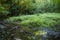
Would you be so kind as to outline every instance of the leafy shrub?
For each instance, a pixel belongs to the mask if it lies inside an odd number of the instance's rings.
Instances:
[[[25,14],[32,14],[33,13],[34,5],[33,1],[31,0],[12,0],[13,2],[14,3],[18,5],[19,6],[20,6],[19,10],[20,8],[20,13]],[[31,6],[31,4],[32,4],[32,5]]]
[[[10,14],[9,12],[9,16],[18,16],[20,13],[20,6],[16,4],[11,4],[9,10]]]
[[[2,19],[6,19],[4,18],[9,17],[7,16],[9,13],[9,12],[6,8],[1,5],[0,6],[0,19],[1,17],[0,21]]]
[[[51,13],[52,12],[56,12],[57,11],[57,7],[56,9],[57,6],[55,2],[54,4],[54,1],[50,0],[49,1],[43,0],[44,1],[40,0],[42,1],[37,0],[36,3],[36,10],[35,8],[36,11],[35,12],[43,13],[50,12]]]
[[[9,13],[6,8],[1,5],[0,6],[0,15],[7,15]]]

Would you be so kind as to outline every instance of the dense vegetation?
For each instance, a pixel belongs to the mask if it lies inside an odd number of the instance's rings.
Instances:
[[[60,4],[59,6],[60,2],[59,0],[48,0],[50,1],[46,0],[41,1],[43,0],[0,0],[0,33],[1,37],[0,35],[0,40],[16,40],[14,39],[19,40],[15,38],[18,38],[22,40],[60,40]]]

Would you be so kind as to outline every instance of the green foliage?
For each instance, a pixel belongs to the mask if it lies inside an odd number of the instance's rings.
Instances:
[[[21,6],[21,12],[27,14],[25,13],[29,14],[29,13],[33,14],[34,4],[32,1],[33,0],[22,0],[19,5]],[[31,6],[31,4],[32,4],[32,5]]]
[[[32,0],[9,0],[11,1],[5,0],[6,1],[2,0],[0,4],[7,9],[8,9],[9,13],[9,16],[13,16],[15,12],[15,16],[21,14],[33,14],[33,10],[34,12],[33,8],[34,10],[35,8],[34,4]],[[31,6],[31,4],[32,4],[32,5]]]
[[[60,12],[60,6],[59,3],[60,5],[60,0],[57,0],[57,12]]]
[[[60,1],[57,0],[54,0],[52,1],[52,0],[49,0],[49,1],[48,0],[43,0],[43,1],[42,0],[0,0],[0,25],[2,28],[3,26],[7,28],[6,30],[1,31],[2,33],[1,33],[2,34],[1,37],[2,37],[2,35],[4,34],[5,36],[7,35],[10,34],[8,37],[10,37],[13,34],[12,32],[14,32],[14,31],[11,31],[11,33],[8,33],[9,30],[15,28],[14,30],[16,31],[16,33],[13,33],[16,34],[15,36],[20,38],[20,39],[22,39],[22,40],[42,40],[42,38],[44,38],[45,35],[47,34],[47,31],[46,30],[42,30],[46,28],[50,30],[59,31],[60,30],[60,13],[51,13],[51,12],[59,12],[60,10],[59,9],[60,9],[60,5],[59,5]],[[25,14],[33,14],[33,15],[25,15]],[[14,27],[17,27],[18,25],[19,29],[17,29],[17,28]],[[50,13],[44,13],[44,12],[50,12]],[[13,36],[12,39],[14,39]],[[23,14],[22,16],[21,14]],[[9,27],[8,29],[7,27]],[[0,30],[2,30],[1,28]],[[15,30],[16,28],[17,30]],[[7,40],[9,40],[9,38]],[[43,13],[43,14],[40,14]],[[6,32],[6,33],[3,32]],[[35,1],[33,2],[33,1]],[[56,3],[56,2],[58,2]],[[56,8],[58,8],[56,9]],[[37,13],[35,14],[35,13]],[[5,34],[7,34],[5,35]],[[5,37],[3,36],[5,38]],[[34,14],[33,14],[34,13]],[[2,26],[1,25],[2,25]],[[3,34],[2,33],[3,33]],[[12,33],[12,34],[11,33]],[[13,35],[14,36],[14,35]],[[4,40],[4,39],[3,40]],[[44,40],[45,40],[45,39]]]
[[[56,10],[56,4],[53,3],[53,0],[45,0],[41,1],[43,0],[39,1],[41,0],[36,0],[36,12],[42,13],[41,12],[43,13],[48,12],[52,13],[50,12],[56,12],[57,8]]]
[[[27,15],[23,16],[11,17],[8,19],[7,20],[7,21],[14,22],[20,21],[20,24],[23,26],[31,27],[29,26],[34,27],[49,27],[49,28],[53,26],[54,28],[54,26],[59,24],[60,22],[59,23],[60,19],[60,15],[59,17],[60,14],[59,13],[55,13],[49,14],[51,13],[44,13],[46,14],[42,14],[36,15],[37,14],[33,15]]]
[[[17,37],[20,37],[21,39],[23,39],[23,40],[28,40],[29,39],[29,40],[34,40],[37,39],[37,40],[42,40],[43,36],[40,35],[44,35],[48,33],[46,31],[39,28],[47,28],[51,30],[54,30],[54,31],[60,30],[59,25],[60,25],[60,16],[59,16],[60,14],[59,13],[52,13],[52,14],[51,13],[39,14],[39,15],[38,14],[35,14],[35,15],[26,15],[24,16],[23,14],[22,16],[17,16],[17,17],[11,17],[9,19],[6,20],[10,22],[18,22],[21,25],[21,29],[20,29],[21,30],[20,33],[17,33],[18,35],[21,35]],[[22,37],[21,37],[22,36]]]
[[[1,5],[0,6],[0,15],[7,15],[9,13],[7,9]]]
[[[9,16],[18,16],[20,13],[20,6],[16,4],[11,4],[9,10],[10,13]]]
[[[51,14],[44,14],[37,16],[36,14],[33,18],[33,15],[30,19],[30,17],[26,17],[25,20],[24,20],[21,22],[22,26],[26,26],[31,27],[29,26],[34,27],[49,27],[49,28],[53,26],[54,28],[56,24],[57,26],[60,22],[59,23],[60,17],[60,16],[57,16],[60,15],[60,14],[56,14],[58,15],[54,14],[54,12],[51,16]],[[44,17],[44,15],[45,15],[45,16]],[[23,18],[23,17],[22,16],[22,18]],[[27,18],[29,19],[26,19]]]
[[[0,6],[0,20],[4,19],[8,17],[7,14],[8,16],[9,12],[6,8],[1,5]]]

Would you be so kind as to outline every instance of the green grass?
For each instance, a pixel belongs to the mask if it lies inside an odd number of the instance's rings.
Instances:
[[[48,28],[52,27],[55,28],[53,27],[59,24],[60,24],[60,13],[45,13],[43,14],[39,14],[29,15],[25,15],[14,17],[12,17],[8,19],[7,20],[11,22],[15,22],[20,21],[20,26],[21,24],[24,28],[24,26],[27,27],[48,27]]]
[[[60,18],[60,13],[43,13],[45,14],[40,14],[28,15],[24,15],[15,17],[11,17],[8,19],[14,21],[14,19],[19,20],[17,19],[25,20],[33,18],[37,18],[35,17],[39,18],[38,17],[46,18],[44,17],[53,18]]]
[[[55,17],[60,18],[60,13],[46,13],[41,15],[43,17]]]

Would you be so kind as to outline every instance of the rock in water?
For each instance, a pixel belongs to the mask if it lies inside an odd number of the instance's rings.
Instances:
[[[20,40],[22,39],[16,38],[14,39],[18,40]]]

